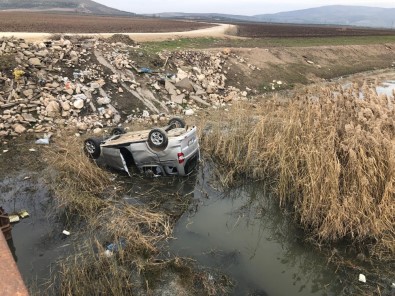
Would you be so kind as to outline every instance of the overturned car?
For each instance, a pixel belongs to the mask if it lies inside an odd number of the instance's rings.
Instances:
[[[169,121],[167,126],[162,128],[154,128],[150,130],[146,130],[130,132],[125,132],[123,128],[114,128],[110,136],[103,139],[97,138],[88,138],[84,143],[84,152],[91,158],[103,162],[109,166],[116,169],[125,171],[129,174],[129,166],[134,165],[142,172],[157,175],[176,175],[185,176],[190,174],[199,163],[200,153],[196,130],[195,126],[191,127],[187,127],[181,118],[174,118]]]

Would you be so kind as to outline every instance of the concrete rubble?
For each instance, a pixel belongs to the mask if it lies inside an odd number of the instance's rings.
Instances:
[[[28,43],[21,39],[9,38],[1,38],[0,43],[0,58],[8,56],[15,67],[6,69],[0,65],[0,136],[16,136],[23,133],[46,133],[55,131],[60,128],[75,129],[82,133],[89,131],[98,133],[104,128],[135,120],[166,120],[166,115],[175,114],[194,115],[201,109],[213,107],[217,108],[239,100],[246,100],[249,93],[234,87],[226,86],[226,72],[223,68],[224,63],[230,56],[240,59],[228,50],[214,52],[188,51],[164,52],[158,55],[163,68],[149,69],[133,60],[130,51],[140,45],[129,45],[122,43],[96,39],[56,39],[43,42]]]

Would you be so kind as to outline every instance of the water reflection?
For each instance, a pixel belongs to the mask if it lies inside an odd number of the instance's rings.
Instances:
[[[394,98],[395,86],[395,80],[386,80],[382,82],[377,86],[375,80],[371,79],[368,79],[364,81],[368,83],[367,84],[371,86],[371,88],[375,89],[378,95],[385,95],[389,98]],[[361,99],[364,99],[365,93],[361,90],[363,89],[357,90],[353,89],[353,85],[353,83],[351,82],[347,82],[343,84],[342,83],[342,88],[344,91],[352,89],[354,93],[355,97],[357,97]],[[318,97],[314,96],[310,96],[312,100],[318,100]],[[332,92],[337,96],[341,94],[340,93],[336,91]]]
[[[238,281],[234,295],[337,295],[340,288],[339,279],[335,277],[335,272],[328,267],[324,257],[303,242],[301,231],[296,228],[289,216],[281,214],[275,199],[257,183],[251,183],[225,193],[219,191],[211,187],[209,173],[207,167],[200,170],[194,192],[195,206],[181,217],[175,228],[174,235],[175,239],[170,244],[171,249],[176,255],[187,256],[197,259],[201,264],[224,271]]]
[[[7,241],[9,246],[15,260],[24,280],[28,284],[39,284],[45,281],[51,275],[51,265],[56,259],[65,254],[65,248],[60,247],[65,244],[61,239],[61,230],[52,218],[47,215],[50,211],[51,204],[49,191],[42,181],[38,180],[33,172],[28,173],[21,173],[20,175],[7,177],[0,181],[0,203],[9,214],[25,209],[30,215],[28,218],[22,219],[17,223],[13,223],[12,236],[12,240]]]
[[[392,97],[394,96],[395,86],[395,81],[391,80],[383,83],[379,86],[376,87],[376,90],[379,95],[382,94],[384,94],[388,96],[388,97]]]

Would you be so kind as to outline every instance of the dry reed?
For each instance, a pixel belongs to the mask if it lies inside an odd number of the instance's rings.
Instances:
[[[76,254],[62,260],[59,264],[59,271],[56,280],[52,280],[47,293],[65,295],[116,295],[131,294],[135,288],[131,281],[132,273],[136,274],[154,261],[154,255],[158,253],[158,243],[165,240],[172,232],[167,215],[155,213],[141,206],[137,207],[116,199],[114,191],[114,182],[108,172],[100,168],[82,152],[82,141],[67,137],[56,143],[46,152],[45,157],[49,167],[48,174],[49,185],[53,190],[58,207],[58,214],[66,218],[64,222],[74,227],[83,225],[81,245]],[[122,240],[123,245],[113,257],[108,258],[103,255],[106,242],[114,242],[119,244]]]
[[[393,98],[377,94],[374,88],[363,85],[361,89],[355,84],[346,89],[341,86],[317,86],[307,88],[290,100],[277,97],[259,104],[239,103],[234,105],[231,110],[203,123],[202,146],[208,153],[216,157],[225,167],[222,177],[226,184],[232,183],[237,175],[242,174],[248,177],[273,182],[282,207],[292,207],[300,224],[319,242],[337,241],[346,238],[358,243],[368,243],[370,253],[380,258],[391,258],[395,252],[395,144],[395,115]]]

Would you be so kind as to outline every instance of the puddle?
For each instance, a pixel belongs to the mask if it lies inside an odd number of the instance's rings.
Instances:
[[[24,209],[29,213],[29,217],[21,220],[17,223],[12,224],[12,240],[8,241],[9,245],[25,283],[30,287],[42,284],[48,279],[52,271],[51,264],[64,255],[67,248],[67,244],[63,239],[58,230],[55,221],[47,216],[48,210],[50,206],[50,194],[44,184],[34,176],[25,173],[14,177],[7,177],[0,181],[0,205],[2,205],[6,212],[10,214]]]
[[[395,81],[393,80],[389,80],[391,81],[387,81],[380,84],[380,86],[376,87],[376,90],[379,95],[382,94],[384,94],[388,96],[388,97],[392,97],[394,96],[395,86]]]
[[[276,202],[266,193],[262,189],[261,185],[252,184],[224,193],[217,191],[210,184],[206,173],[201,168],[194,192],[194,198],[197,203],[181,217],[176,226],[173,235],[175,239],[170,242],[170,250],[176,255],[194,258],[201,264],[224,272],[232,277],[236,282],[234,295],[339,295],[342,288],[340,280],[333,270],[327,264],[327,259],[302,241],[304,235],[289,219],[281,213]]]
[[[380,82],[378,86],[375,86],[377,94],[380,95],[385,95],[390,98],[394,98],[395,88],[395,80],[392,78],[386,77],[381,79],[378,77],[382,82]],[[365,78],[364,81],[367,82],[372,88],[376,84],[376,80],[372,77],[368,78]],[[344,90],[347,90],[353,87],[353,83],[351,82],[347,82],[342,84]],[[364,98],[363,92],[361,90],[359,93],[359,98],[362,99]],[[394,77],[395,73],[388,73],[389,77]],[[338,91],[334,93],[338,94]]]

